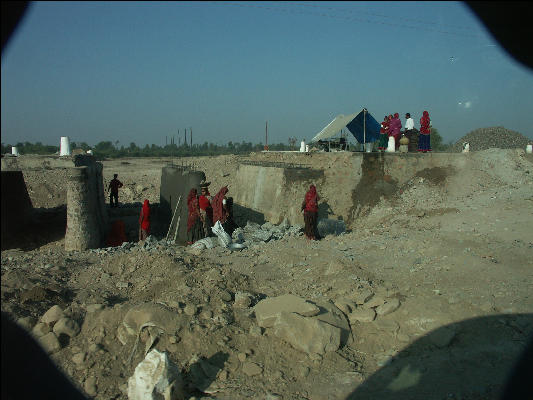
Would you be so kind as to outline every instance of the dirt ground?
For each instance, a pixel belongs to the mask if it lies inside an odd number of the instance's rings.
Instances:
[[[429,171],[414,177],[391,198],[376,199],[369,214],[354,221],[347,233],[310,242],[303,236],[288,236],[234,252],[219,247],[196,253],[187,248],[161,242],[79,252],[65,252],[61,228],[65,222],[65,190],[62,170],[23,171],[33,206],[42,208],[30,234],[16,240],[1,255],[1,309],[32,331],[46,311],[56,304],[80,327],[80,333],[61,340],[61,348],[51,354],[52,359],[90,397],[98,399],[127,399],[127,381],[143,357],[147,334],[140,335],[143,345],[133,353],[135,337],[124,334],[121,324],[131,307],[150,302],[171,312],[174,323],[155,344],[155,348],[166,351],[180,369],[186,382],[184,398],[246,399],[497,399],[514,363],[533,334],[533,159],[522,151],[491,149],[471,154],[480,168],[457,171]],[[291,293],[315,303],[334,304],[346,315],[395,302],[399,307],[368,322],[350,320],[350,335],[338,350],[318,357],[296,349],[257,324],[252,306],[262,299]],[[119,198],[120,203],[159,202],[160,169],[171,159],[122,159],[103,162],[105,185],[116,172],[124,185]],[[248,157],[225,156],[171,161],[201,168],[216,188],[231,184],[238,162]],[[252,303],[245,307],[234,302],[238,293],[248,293]]]

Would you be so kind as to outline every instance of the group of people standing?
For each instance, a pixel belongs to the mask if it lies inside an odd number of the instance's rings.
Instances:
[[[189,245],[199,240],[213,235],[211,229],[219,220],[224,230],[230,236],[237,227],[233,217],[233,198],[226,196],[229,190],[227,186],[222,187],[216,195],[212,197],[209,191],[210,182],[203,181],[200,185],[200,194],[199,196],[196,188],[191,189],[187,198],[188,215],[187,224],[187,240]]]
[[[380,139],[378,145],[378,150],[383,151],[387,149],[388,145],[389,137],[394,137],[395,141],[395,149],[399,149],[401,135],[402,135],[401,129],[402,125],[398,112],[393,115],[385,116],[380,129]],[[430,142],[431,122],[428,111],[424,111],[420,121],[420,128],[418,138],[418,152],[424,152],[432,151]],[[405,117],[406,119],[404,134],[410,138],[416,134],[414,126],[414,121],[411,117],[410,113],[406,113]]]

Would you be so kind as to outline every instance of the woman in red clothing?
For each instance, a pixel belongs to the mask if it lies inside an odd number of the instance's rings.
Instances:
[[[419,143],[418,152],[426,152],[431,151],[430,139],[431,127],[431,122],[428,111],[424,111],[420,121],[421,129],[420,127]]]
[[[211,228],[213,225],[213,209],[211,205],[212,198],[210,195],[208,188],[210,182],[200,182],[201,194],[199,197],[200,217],[202,221],[203,227],[203,237],[207,237],[211,236]]]
[[[395,148],[398,149],[399,147],[399,141],[401,134],[401,129],[402,125],[398,113],[395,113],[394,116],[390,122],[389,129],[390,133],[389,136],[393,136],[395,140]]]
[[[385,116],[383,122],[381,123],[380,134],[380,139],[378,145],[378,150],[386,150],[388,142],[388,130],[389,120],[387,116]]]
[[[317,193],[315,185],[311,185],[310,188],[306,194],[301,208],[304,213],[305,230],[305,234],[308,239],[313,240],[317,240],[318,238],[317,226],[318,216],[318,203],[319,197]]]
[[[149,202],[146,198],[144,201],[139,219],[139,225],[140,223],[139,232],[139,240],[144,240],[149,236],[150,232],[150,209]]]
[[[199,200],[198,202],[197,189],[191,189],[187,199],[188,212],[187,229],[187,236],[188,244],[191,244],[204,237],[203,230],[203,224],[200,215]]]

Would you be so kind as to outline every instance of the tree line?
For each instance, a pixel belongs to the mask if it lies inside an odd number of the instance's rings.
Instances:
[[[140,147],[132,141],[128,146],[120,145],[119,141],[102,141],[91,147],[85,142],[70,142],[70,150],[81,149],[85,151],[91,149],[95,157],[100,160],[107,158],[134,157],[182,157],[213,156],[233,154],[245,154],[264,150],[263,143],[253,144],[249,142],[234,142],[230,141],[224,145],[205,142],[201,144],[182,144],[178,146],[174,143],[161,146],[153,144]],[[29,154],[48,155],[59,154],[59,146],[45,145],[40,142],[33,143],[27,142],[20,142],[15,144],[20,154]],[[453,141],[445,145],[441,136],[436,128],[432,128],[431,144],[434,151],[450,151]],[[299,149],[299,141],[294,138],[288,138],[288,144],[280,143],[267,145],[270,151],[286,151]],[[10,153],[13,145],[1,143],[1,154]]]

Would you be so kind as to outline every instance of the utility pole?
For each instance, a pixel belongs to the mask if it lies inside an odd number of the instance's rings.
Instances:
[[[265,143],[264,150],[268,151],[268,121],[266,121],[265,130]]]
[[[187,143],[186,132],[186,127],[185,129],[184,132],[185,130],[184,136],[185,134],[184,139],[184,143],[186,147]]]
[[[192,144],[193,146],[192,141],[192,127],[190,127],[190,145],[192,149]]]
[[[165,136],[165,146],[167,146],[167,140],[168,136]]]

